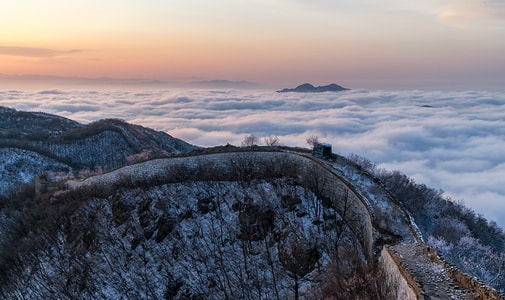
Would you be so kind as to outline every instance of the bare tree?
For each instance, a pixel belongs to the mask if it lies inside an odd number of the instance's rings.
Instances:
[[[266,146],[279,146],[279,138],[277,136],[273,135],[265,137],[263,139]]]
[[[311,146],[312,148],[315,144],[319,143],[319,137],[315,135],[313,135],[309,136],[306,140],[307,144]]]
[[[250,147],[255,146],[259,143],[259,139],[253,134],[249,134],[245,136],[243,141],[242,142],[242,147]]]
[[[293,288],[295,300],[299,300],[299,291],[300,283],[306,275],[312,271],[320,258],[320,253],[318,252],[317,245],[312,244],[303,238],[298,237],[294,238],[292,237],[281,243],[278,244],[279,260],[289,276],[294,280],[294,284]]]

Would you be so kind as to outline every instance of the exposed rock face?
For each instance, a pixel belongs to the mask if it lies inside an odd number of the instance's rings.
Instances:
[[[278,91],[279,93],[294,92],[303,93],[324,92],[336,92],[348,90],[350,89],[348,89],[336,84],[331,84],[323,86],[318,86],[316,87],[311,84],[307,83],[300,85],[295,88],[286,88],[282,90]]]
[[[166,134],[136,125],[132,125],[120,120],[103,120],[85,125],[60,117],[43,113],[20,112],[12,109],[0,107],[0,195],[4,193],[11,188],[23,183],[33,182],[33,177],[46,171],[57,172],[76,172],[82,169],[99,169],[106,170],[123,166],[128,163],[126,158],[136,154],[144,152],[148,158],[165,156],[172,153],[178,153],[192,151],[196,147]]]

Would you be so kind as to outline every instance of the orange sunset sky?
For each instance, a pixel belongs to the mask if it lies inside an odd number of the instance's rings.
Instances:
[[[309,81],[319,84],[335,82],[354,87],[413,88],[457,88],[470,85],[470,88],[499,89],[505,86],[505,5],[502,0],[428,0],[418,1],[380,0],[305,1],[299,0],[217,0],[213,1],[193,0],[176,1],[166,0],[74,0],[70,1],[54,0],[1,0],[0,5],[0,73],[5,78],[22,75],[37,75],[67,77],[86,77],[139,78],[177,82],[218,79],[239,80],[283,85]]]

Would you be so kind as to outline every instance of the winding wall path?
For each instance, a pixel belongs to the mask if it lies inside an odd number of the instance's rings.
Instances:
[[[379,234],[374,226],[373,204],[350,183],[358,178],[347,179],[337,172],[330,162],[318,160],[308,155],[290,151],[245,151],[197,155],[153,160],[125,167],[80,181],[67,181],[67,187],[71,189],[91,188],[98,193],[106,195],[120,182],[130,182],[136,185],[148,184],[153,181],[180,182],[182,177],[192,174],[197,176],[194,180],[212,180],[204,177],[198,177],[199,172],[206,170],[212,173],[213,180],[226,180],[233,181],[248,178],[271,176],[287,176],[296,177],[301,182],[311,182],[310,186],[321,196],[327,199],[340,210],[346,209],[346,219],[361,244],[363,252],[370,263],[375,262],[374,245]],[[385,271],[390,279],[389,286],[395,289],[399,299],[505,299],[491,289],[484,297],[482,291],[477,288],[472,290],[473,294],[466,288],[461,285],[461,280],[456,280],[453,274],[448,271],[446,265],[433,257],[417,235],[417,230],[409,224],[400,226],[410,226],[402,235],[403,243],[386,246],[379,255]],[[345,198],[351,206],[342,207]],[[410,220],[410,216],[404,216],[404,220]],[[361,178],[360,181],[372,179]],[[397,205],[391,202],[386,205]],[[383,201],[390,201],[385,197]]]

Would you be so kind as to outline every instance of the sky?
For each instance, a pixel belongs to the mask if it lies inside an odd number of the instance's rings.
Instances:
[[[104,118],[117,118],[165,132],[199,146],[233,145],[240,146],[246,135],[253,134],[260,139],[272,135],[278,137],[281,144],[309,148],[305,140],[311,135],[319,136],[320,141],[332,144],[333,152],[346,156],[356,154],[377,163],[379,167],[389,170],[398,170],[412,178],[418,183],[446,191],[445,195],[455,201],[460,201],[488,219],[495,221],[505,229],[505,125],[505,92],[469,91],[461,92],[391,91],[371,91],[359,89],[336,93],[278,93],[267,90],[206,90],[202,89],[132,90],[70,90],[52,89],[28,91],[28,90],[0,90],[0,105],[22,110],[52,113],[85,123]]]
[[[111,0],[107,1],[87,0],[62,1],[16,0],[1,0],[0,5],[0,73],[3,79],[23,75],[96,78],[136,78],[174,82],[221,79],[244,80],[271,86],[287,86],[307,82],[326,84],[333,82],[354,88],[400,90],[411,89],[436,90],[504,90],[505,67],[505,3],[501,0],[435,0],[413,1],[389,0],[343,0],[339,1],[321,0],[308,1],[296,0],[183,0]]]

